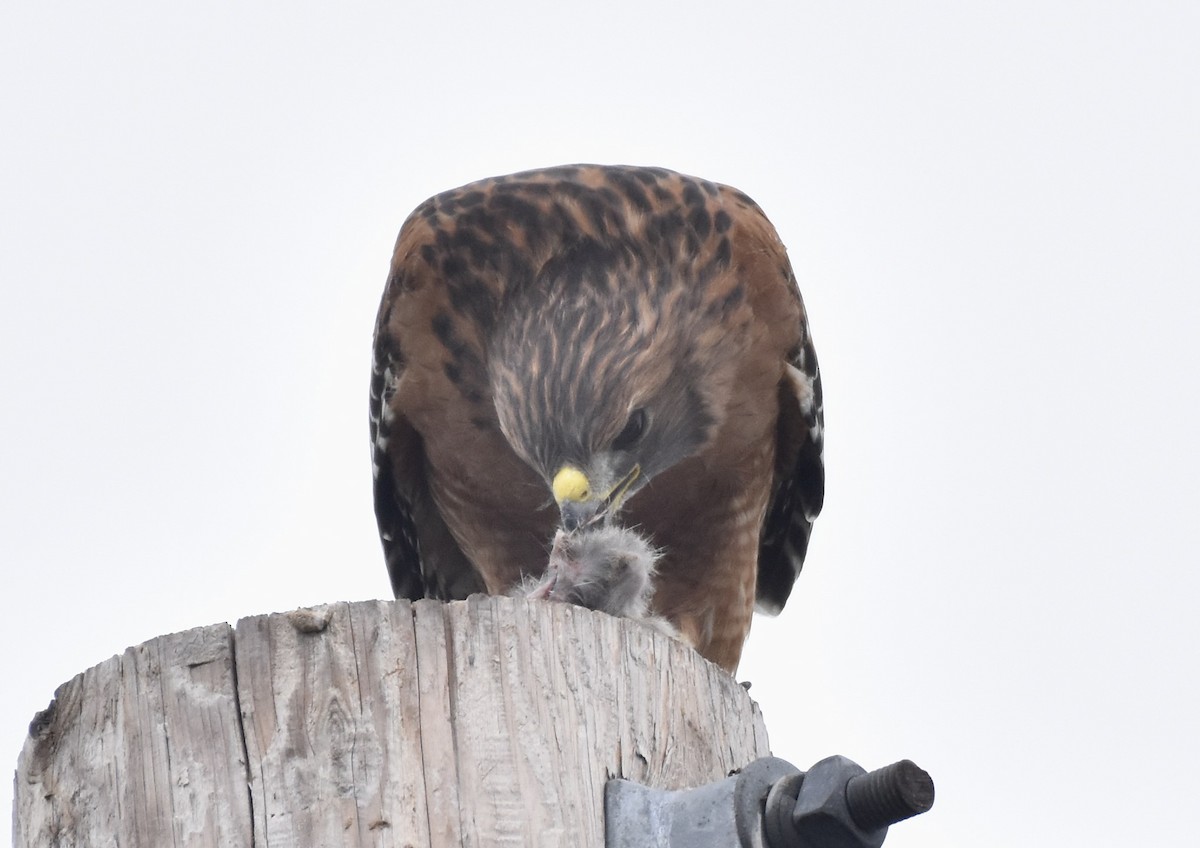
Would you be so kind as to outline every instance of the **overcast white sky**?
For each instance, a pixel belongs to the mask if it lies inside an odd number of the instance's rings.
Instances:
[[[28,721],[63,680],[157,634],[303,605],[389,595],[370,504],[366,403],[372,324],[395,234],[407,213],[429,194],[484,176],[575,160],[663,165],[737,186],[759,200],[787,243],[808,305],[826,386],[828,496],[805,571],[781,619],[757,621],[742,668],[764,710],[775,752],[802,767],[835,752],[872,767],[909,756],[932,772],[939,792],[933,812],[893,830],[890,847],[1167,845],[1194,841],[1200,782],[1200,581],[1195,550],[1198,474],[1195,330],[1200,304],[1200,9],[1194,2],[609,3],[590,7],[521,1],[501,4],[5,4],[0,14],[0,589],[1,769],[14,767]]]

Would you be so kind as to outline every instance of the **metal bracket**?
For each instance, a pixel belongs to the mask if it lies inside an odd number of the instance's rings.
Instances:
[[[866,848],[880,848],[889,825],[931,809],[935,788],[928,774],[907,759],[869,773],[845,757],[835,756],[819,761],[806,773],[780,758],[766,757],[752,762],[734,776],[690,790],[657,790],[620,778],[608,781],[605,792],[606,848]]]

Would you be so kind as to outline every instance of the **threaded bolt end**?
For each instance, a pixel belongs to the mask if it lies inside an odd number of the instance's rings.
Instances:
[[[854,822],[865,831],[872,831],[898,822],[929,810],[934,802],[934,785],[930,775],[911,761],[906,759],[849,780],[846,786],[846,803]]]

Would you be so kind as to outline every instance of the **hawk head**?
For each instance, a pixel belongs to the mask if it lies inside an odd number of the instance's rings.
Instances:
[[[613,517],[622,505],[657,474],[706,448],[722,424],[744,333],[730,333],[726,311],[706,309],[705,286],[681,277],[678,268],[641,255],[637,244],[585,241],[551,259],[536,276],[510,293],[488,356],[490,382],[500,428],[517,454],[544,478],[558,504],[566,530]]]

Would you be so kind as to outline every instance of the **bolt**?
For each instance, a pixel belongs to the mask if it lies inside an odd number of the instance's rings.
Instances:
[[[846,800],[848,809],[855,823],[864,830],[869,831],[893,824],[929,810],[934,802],[934,785],[930,775],[910,760],[905,759],[874,771],[851,778],[846,785]]]
[[[817,762],[806,772],[782,776],[772,785],[762,809],[764,838],[763,843],[771,848],[881,848],[889,825],[930,809],[933,802],[933,784],[928,774],[907,759],[870,773],[846,757],[834,756]]]

